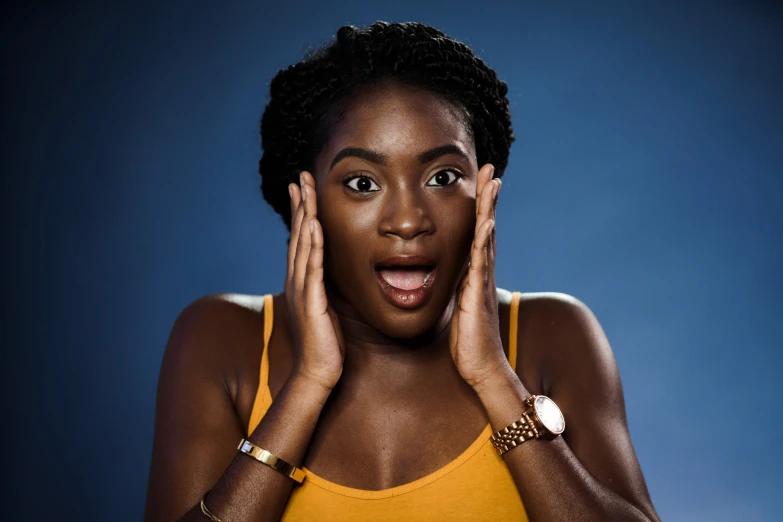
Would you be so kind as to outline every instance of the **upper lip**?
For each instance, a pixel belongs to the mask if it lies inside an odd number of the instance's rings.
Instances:
[[[376,263],[376,267],[382,268],[402,266],[414,266],[431,267],[435,265],[436,263],[434,259],[427,256],[419,255],[397,255],[388,257]]]

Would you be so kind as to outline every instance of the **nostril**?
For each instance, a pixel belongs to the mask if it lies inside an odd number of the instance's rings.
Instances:
[[[421,234],[431,233],[434,228],[433,223],[425,206],[418,201],[408,201],[404,202],[390,203],[386,208],[381,221],[379,224],[381,233],[387,235],[394,235],[404,239],[411,239]]]

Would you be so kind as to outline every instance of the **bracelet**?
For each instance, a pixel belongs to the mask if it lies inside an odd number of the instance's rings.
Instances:
[[[202,513],[206,516],[213,522],[224,522],[211,512],[208,508],[205,503],[205,499],[209,492],[207,492],[201,500],[200,505]]]
[[[253,458],[300,484],[301,484],[305,477],[305,473],[300,469],[294,466],[265,450],[244,439],[239,442],[238,450]]]

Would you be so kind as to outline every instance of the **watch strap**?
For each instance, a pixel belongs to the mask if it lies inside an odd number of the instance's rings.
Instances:
[[[532,408],[524,412],[521,419],[500,430],[492,435],[490,439],[499,456],[525,442],[539,437],[539,432],[532,417]]]

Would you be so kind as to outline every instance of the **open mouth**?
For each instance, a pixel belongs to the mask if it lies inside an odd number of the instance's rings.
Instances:
[[[414,290],[420,288],[430,281],[435,267],[428,267],[410,266],[406,267],[399,266],[395,267],[377,267],[378,276],[391,286],[401,290]]]
[[[390,258],[376,265],[375,272],[382,291],[386,298],[394,305],[403,308],[415,308],[424,304],[430,294],[436,274],[436,265],[433,259],[421,256],[406,256]]]

